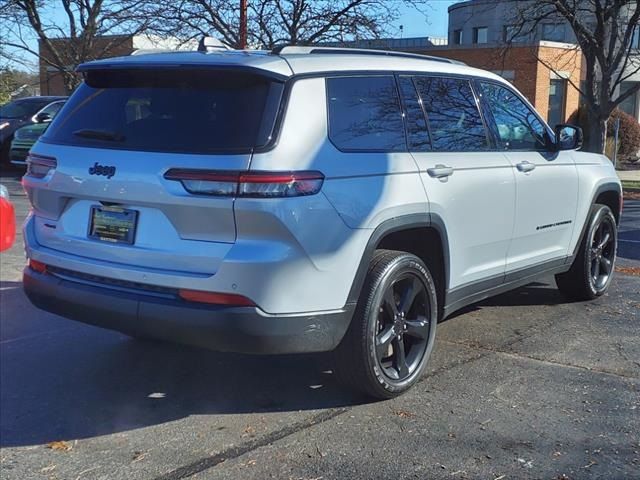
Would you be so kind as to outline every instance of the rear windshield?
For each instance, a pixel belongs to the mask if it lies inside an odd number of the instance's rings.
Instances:
[[[87,74],[84,82],[73,95],[48,129],[42,140],[54,143],[132,150],[193,153],[246,152],[269,143],[272,135],[283,88],[283,84],[263,76],[246,73],[180,69],[175,71],[161,70],[132,70],[92,71]]]

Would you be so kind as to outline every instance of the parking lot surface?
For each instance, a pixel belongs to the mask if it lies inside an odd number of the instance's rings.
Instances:
[[[21,273],[24,263],[21,242],[0,256],[0,475],[1,479],[316,479],[418,478],[423,479],[582,479],[587,478],[640,479],[640,276],[633,274],[640,265],[640,202],[627,202],[620,231],[619,264],[628,273],[618,272],[608,295],[593,302],[567,303],[550,279],[486,301],[459,312],[438,326],[437,341],[427,374],[414,389],[396,400],[371,403],[336,386],[326,356],[248,357],[131,339],[120,334],[77,323],[34,309],[21,291]],[[0,181],[8,186],[21,219],[29,209],[17,179],[4,177]]]

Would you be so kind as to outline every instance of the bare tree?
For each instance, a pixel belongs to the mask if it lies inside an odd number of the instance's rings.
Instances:
[[[248,32],[249,44],[256,47],[269,48],[282,44],[297,45],[307,45],[325,41],[361,38],[373,38],[389,32],[390,26],[399,15],[399,8],[403,5],[415,6],[418,14],[424,13],[424,7],[429,3],[425,0],[249,0]],[[204,35],[215,35],[231,47],[239,46],[239,2],[226,0],[179,0],[167,6],[158,33],[176,35],[185,40]]]
[[[524,2],[517,12],[511,28],[511,40],[520,37],[536,38],[539,27],[543,22],[564,22],[570,26],[583,57],[585,77],[581,84],[571,83],[580,93],[587,108],[587,150],[595,152],[604,152],[606,141],[607,121],[614,109],[626,99],[640,90],[640,82],[625,90],[621,89],[623,82],[640,73],[640,52],[638,42],[640,11],[640,0],[538,0],[531,2]],[[555,67],[543,58],[537,59],[554,73],[558,68],[557,61]]]
[[[106,56],[117,49],[132,36],[146,31],[155,19],[158,12],[154,4],[146,0],[3,0],[0,4],[0,18],[3,34],[3,56],[17,63],[23,62],[27,56],[37,56],[61,76],[67,91],[71,92],[80,80],[74,69],[82,62]],[[59,16],[51,14],[55,10],[64,13],[63,20],[59,20]]]

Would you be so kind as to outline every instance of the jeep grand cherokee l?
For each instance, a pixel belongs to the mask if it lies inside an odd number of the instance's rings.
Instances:
[[[613,272],[622,190],[611,163],[601,155],[580,152],[581,130],[563,124],[552,130],[513,86],[496,75],[447,60],[397,53],[287,46],[272,52],[191,52],[152,54],[96,61],[80,66],[85,79],[31,151],[23,182],[34,210],[23,228],[29,264],[24,273],[24,290],[36,306],[70,318],[123,332],[233,352],[258,353],[334,352],[337,378],[379,399],[395,396],[410,388],[423,372],[433,345],[438,320],[466,305],[554,273],[559,288],[573,298],[590,299],[605,293]]]

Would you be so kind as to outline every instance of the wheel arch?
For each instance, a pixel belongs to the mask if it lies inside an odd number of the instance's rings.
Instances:
[[[449,254],[447,230],[443,219],[438,214],[412,214],[386,220],[374,230],[367,244],[359,264],[348,298],[348,303],[357,303],[368,269],[370,261],[376,249],[380,248],[403,251],[416,255],[425,263],[434,277],[438,294],[438,299],[441,309],[444,303],[444,299],[449,283]]]
[[[608,206],[612,211],[616,219],[616,223],[619,223],[622,210],[622,197],[623,199],[621,184],[610,182],[599,186],[594,194],[592,202],[592,206],[595,204],[603,204]]]
[[[568,257],[567,262],[571,262],[575,259],[591,219],[591,215],[594,205],[599,204],[607,205],[613,212],[617,224],[619,224],[620,218],[622,211],[622,188],[620,184],[616,182],[607,182],[597,186],[591,197],[591,202],[586,216],[585,216],[577,242],[573,249],[572,255]]]

